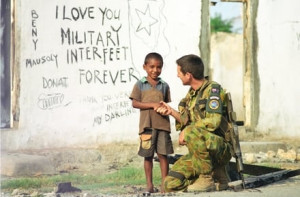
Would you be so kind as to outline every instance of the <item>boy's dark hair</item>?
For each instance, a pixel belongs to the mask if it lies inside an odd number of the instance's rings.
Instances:
[[[147,54],[144,61],[144,64],[147,64],[150,58],[151,59],[155,59],[160,61],[162,66],[163,64],[163,60],[162,56],[158,53],[154,52]]]
[[[190,54],[191,55],[187,55],[183,56],[177,60],[176,61],[177,65],[181,67],[181,72],[184,74],[188,73],[187,72],[191,73],[194,78],[199,80],[204,78],[204,65],[201,58],[200,57],[196,55]]]

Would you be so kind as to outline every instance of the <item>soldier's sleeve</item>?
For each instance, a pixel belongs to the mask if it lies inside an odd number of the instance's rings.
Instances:
[[[189,121],[189,114],[187,109],[186,108],[186,98],[183,98],[180,102],[178,106],[178,108],[180,115],[180,122],[176,120],[176,128],[177,132],[179,130],[183,130],[188,123]]]
[[[198,121],[194,124],[201,130],[205,130],[210,132],[214,132],[217,128],[219,128],[221,122],[223,109],[223,102],[225,94],[223,90],[219,84],[212,84],[211,88],[203,94],[207,94],[207,99],[205,117],[200,121]]]

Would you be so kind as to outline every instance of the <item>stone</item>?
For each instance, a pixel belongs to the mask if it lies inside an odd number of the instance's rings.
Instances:
[[[257,160],[255,154],[251,153],[245,153],[245,162],[247,163],[251,163],[249,164],[257,162]]]
[[[1,159],[1,175],[10,176],[28,176],[43,175],[41,174],[47,175],[51,175],[56,174],[56,172],[54,166],[49,158],[45,156],[33,155],[23,154],[19,153],[9,154],[3,154],[2,152]]]

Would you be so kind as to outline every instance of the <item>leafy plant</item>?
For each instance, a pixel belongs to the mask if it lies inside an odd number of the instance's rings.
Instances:
[[[222,17],[220,13],[216,13],[215,16],[210,19],[211,27],[211,31],[212,33],[221,32],[225,32],[232,33],[233,24],[233,20],[232,19],[228,20],[222,19]]]

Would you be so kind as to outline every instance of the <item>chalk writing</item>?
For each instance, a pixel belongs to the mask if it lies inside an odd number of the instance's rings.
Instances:
[[[64,95],[61,93],[56,93],[52,94],[41,94],[38,98],[38,104],[39,108],[44,110],[49,109],[51,109],[62,106],[64,99]]]
[[[133,68],[129,68],[127,69],[123,69],[115,71],[107,70],[103,70],[101,71],[96,69],[94,70],[79,69],[79,78],[80,84],[106,84],[111,84],[115,85],[117,81],[118,82],[123,83],[130,82],[133,80],[138,80],[138,79],[133,73],[134,69]]]
[[[127,58],[127,51],[128,47],[116,48],[106,48],[88,47],[79,47],[81,48],[71,49],[67,49],[67,63],[70,64],[76,63],[80,62],[84,60],[98,60],[104,63],[104,66],[107,62],[108,59],[110,62],[122,60],[126,60]]]
[[[92,29],[79,29],[67,27],[61,27],[60,30],[61,45],[66,46],[74,46],[74,48],[66,48],[66,60],[68,64],[74,64],[89,61],[95,61],[103,63],[105,66],[108,62],[125,61],[130,57],[129,55],[129,46],[121,44],[120,35],[122,30],[121,15],[121,9],[113,9],[106,7],[95,7],[91,6],[83,7],[67,7],[66,5],[60,6],[56,5],[56,9],[55,20],[66,20],[74,22],[88,20],[101,20],[101,24],[102,28]]]
[[[121,10],[119,9],[111,9],[106,7],[104,8],[98,7],[98,9],[92,6],[86,7],[73,7],[69,8],[64,5],[62,7],[58,6],[56,6],[56,12],[55,16],[57,20],[58,19],[73,21],[84,20],[89,19],[93,19],[97,17],[101,17],[101,24],[104,25],[106,20],[120,20],[120,16]],[[97,10],[97,13],[95,13],[95,10]]]
[[[107,19],[110,20],[117,19],[115,20],[120,20],[120,9],[116,10],[112,10],[108,8],[103,9],[99,7],[100,12],[101,10],[102,16],[102,25],[106,24],[105,23],[106,18]]]
[[[93,122],[93,126],[101,125],[101,124],[105,123],[109,123],[120,118],[129,116],[133,114],[138,112],[138,110],[134,109],[131,104],[131,100],[129,98],[131,91],[121,91],[119,92],[114,94],[108,95],[103,95],[99,98],[102,100],[99,100],[102,105],[102,114],[100,114],[94,117]]]
[[[124,108],[132,106],[131,105],[131,103],[128,99],[127,101],[123,101],[117,102],[110,104],[107,105],[107,111],[111,111],[116,110],[120,108]]]
[[[63,29],[65,28],[61,28],[61,43],[62,45],[66,44],[70,45],[79,44],[85,44],[98,45],[107,46],[111,45],[114,46],[118,46],[120,45],[119,36],[119,32],[122,26],[123,25],[121,25],[114,27],[115,26],[110,26],[110,31],[100,32],[101,31],[96,31],[96,32],[92,30],[84,31],[73,30],[69,28]]]
[[[37,46],[38,39],[37,38],[37,30],[36,21],[38,18],[39,17],[36,11],[34,10],[31,11],[32,23],[31,22],[32,26],[32,38],[33,38],[32,40],[34,44],[34,50],[36,50]]]
[[[49,54],[51,55],[41,56],[43,57],[29,59],[29,58],[25,60],[26,64],[26,68],[30,67],[31,68],[37,65],[44,64],[47,62],[50,62],[55,61],[56,67],[58,67],[58,55],[56,54]]]
[[[88,7],[84,8],[78,7],[72,7],[70,10],[69,16],[66,12],[66,6],[63,6],[62,11],[62,19],[65,20],[71,20],[76,21],[80,19],[84,19],[88,18],[90,19],[94,19],[94,7]],[[59,13],[59,6],[56,6],[56,19],[58,19]]]
[[[54,78],[48,79],[44,77],[43,78],[43,87],[44,89],[48,88],[48,89],[56,87],[61,87],[66,88],[68,87],[67,80],[69,78],[65,77],[58,78],[52,79]]]
[[[129,116],[134,113],[137,113],[137,110],[133,108],[127,108],[125,109],[118,110],[111,112],[105,113],[102,115],[101,115],[94,117],[93,124],[93,126],[100,125],[105,122],[110,122],[112,121],[120,118]]]
[[[81,101],[81,102],[86,103],[94,104],[98,104],[97,98],[96,98],[92,96],[88,96],[84,97]]]
[[[138,16],[140,20],[140,24],[139,24],[137,29],[136,31],[138,32],[142,30],[145,30],[150,37],[151,33],[151,26],[157,23],[158,21],[158,20],[151,16],[149,4],[148,3],[146,10],[143,12],[139,10],[136,10]]]
[[[115,100],[115,99],[118,100],[125,99],[127,100],[129,98],[130,92],[118,92],[117,94],[111,95],[102,95],[101,100],[102,103]]]

